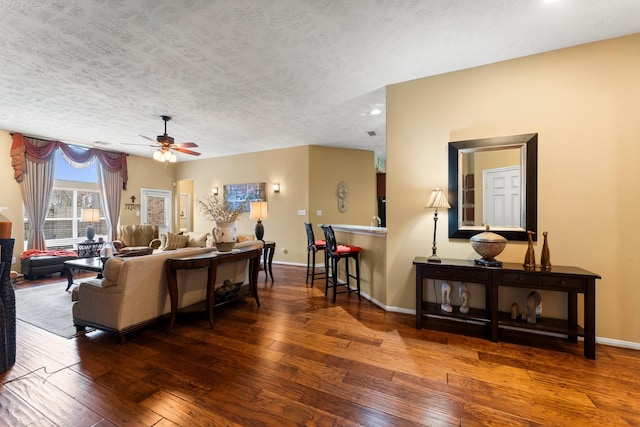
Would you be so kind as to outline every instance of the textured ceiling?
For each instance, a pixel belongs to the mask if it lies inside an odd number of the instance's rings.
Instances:
[[[90,146],[100,141],[103,148],[151,157],[153,151],[140,135],[154,137],[164,132],[160,114],[173,116],[167,131],[177,142],[196,141],[203,158],[311,144],[375,150],[385,156],[385,114],[371,116],[366,114],[375,104],[385,104],[385,85],[594,41],[640,32],[640,0],[559,0],[553,4],[537,0],[189,0],[0,0],[0,129]],[[178,153],[179,162],[192,157]]]

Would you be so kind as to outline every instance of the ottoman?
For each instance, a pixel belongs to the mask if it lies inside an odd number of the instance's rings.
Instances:
[[[21,271],[26,279],[32,279],[41,276],[45,276],[57,273],[62,273],[64,268],[64,262],[68,260],[77,259],[77,256],[60,256],[43,255],[39,256],[34,256],[21,259]]]

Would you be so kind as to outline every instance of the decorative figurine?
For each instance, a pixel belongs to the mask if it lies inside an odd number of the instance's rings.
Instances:
[[[445,282],[443,282],[441,286],[441,292],[442,298],[441,309],[447,313],[451,313],[453,310],[452,308],[450,299],[451,285]]]
[[[518,304],[514,302],[511,307],[511,318],[512,320],[516,320],[518,318],[519,312],[519,308]]]
[[[536,291],[532,291],[527,298],[527,310],[526,319],[528,323],[535,324],[536,322],[537,313],[539,309],[538,308],[541,304],[541,298],[540,294]],[[541,316],[541,311],[539,311],[539,312]]]
[[[459,312],[463,314],[468,314],[469,312],[469,300],[470,294],[468,290],[467,285],[463,282],[459,288],[459,296],[462,300],[462,304],[459,308]]]
[[[550,271],[551,269],[550,253],[547,238],[548,232],[546,231],[543,232],[544,240],[541,257],[541,269],[545,271]]]
[[[527,251],[525,255],[523,266],[525,269],[530,270],[535,269],[535,254],[532,239],[533,231],[527,231],[528,239],[528,246]]]

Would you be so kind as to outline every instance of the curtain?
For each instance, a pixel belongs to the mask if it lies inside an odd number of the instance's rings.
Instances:
[[[27,172],[25,167],[27,158],[35,162],[46,161],[53,153],[58,148],[62,150],[64,158],[72,165],[80,168],[85,167],[95,158],[101,166],[112,172],[117,172],[121,175],[122,181],[122,189],[125,191],[128,179],[128,171],[125,153],[119,153],[109,152],[93,148],[87,149],[83,149],[66,144],[59,141],[48,141],[35,138],[24,137],[21,133],[14,133],[11,151],[12,163],[14,170],[14,178],[18,183],[22,182]]]
[[[46,249],[43,227],[49,205],[52,197],[55,174],[55,167],[54,154],[57,148],[61,150],[66,161],[75,167],[82,168],[86,167],[95,159],[99,162],[101,194],[105,216],[111,228],[112,238],[116,237],[116,226],[119,215],[121,198],[120,189],[126,190],[128,175],[126,159],[126,154],[109,152],[93,148],[89,149],[83,149],[56,141],[49,141],[26,137],[19,133],[14,133],[11,150],[12,166],[14,170],[14,178],[20,184],[28,220],[31,224],[27,249]]]
[[[102,206],[104,206],[104,212],[107,223],[111,231],[111,241],[116,240],[117,238],[117,221],[119,217],[121,202],[121,189],[123,184],[122,179],[122,175],[117,171],[111,171],[101,163],[99,165],[99,183],[101,190]]]
[[[43,142],[33,141],[33,147],[42,155],[36,159],[27,156],[24,163],[24,171],[23,180],[21,184],[21,191],[24,202],[26,214],[30,225],[27,249],[47,250],[46,245],[44,232],[43,228],[52,196],[55,177],[55,161],[54,156],[55,150],[48,150],[48,142]]]

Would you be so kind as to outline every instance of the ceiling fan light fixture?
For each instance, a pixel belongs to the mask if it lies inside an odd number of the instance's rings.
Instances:
[[[154,160],[160,161],[163,162],[165,161],[165,156],[161,149],[159,149],[155,151],[153,155]]]

